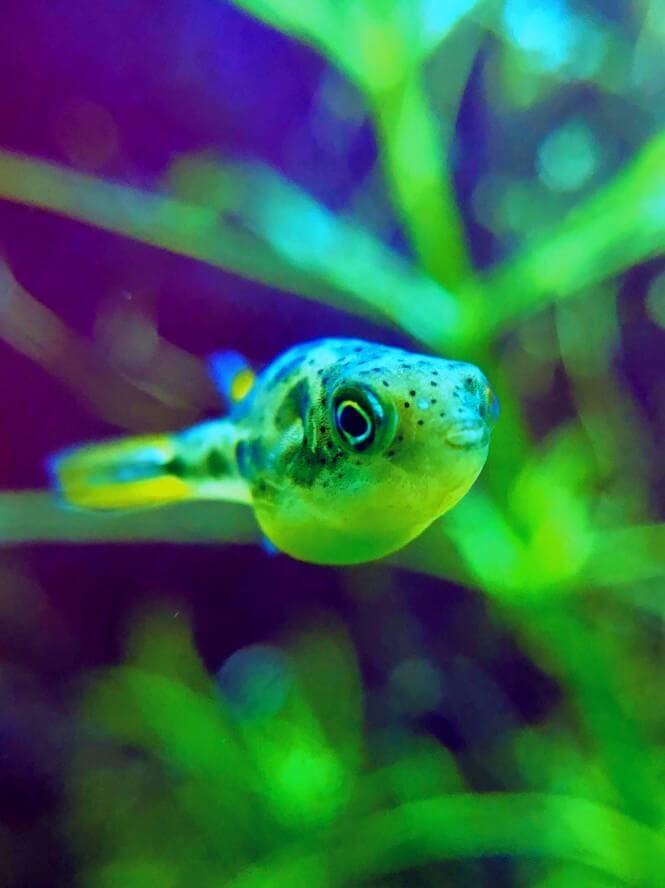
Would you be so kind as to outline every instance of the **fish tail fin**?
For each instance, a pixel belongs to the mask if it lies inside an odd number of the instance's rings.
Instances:
[[[53,485],[67,503],[83,508],[104,510],[142,508],[160,505],[189,498],[191,494],[190,485],[176,475],[174,469],[177,458],[174,439],[169,434],[122,439],[105,443],[78,446],[54,455],[49,461],[48,466]]]

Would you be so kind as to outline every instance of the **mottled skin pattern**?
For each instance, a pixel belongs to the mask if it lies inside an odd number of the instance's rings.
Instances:
[[[232,472],[246,483],[256,516],[265,534],[277,547],[296,558],[323,563],[355,563],[379,558],[402,547],[465,495],[484,465],[497,406],[484,375],[474,365],[418,355],[357,340],[328,339],[299,345],[284,353],[260,375],[250,395],[234,408],[228,420],[208,424],[206,464],[233,465]],[[354,452],[337,430],[334,413],[335,393],[348,391],[352,396],[358,390],[371,392],[383,407],[384,431],[370,451]],[[447,442],[449,431],[470,426],[469,441]]]
[[[228,417],[201,424],[175,435],[122,441],[79,448],[55,458],[51,467],[65,498],[74,504],[96,508],[123,508],[156,505],[176,499],[207,498],[251,503],[263,532],[276,547],[298,559],[326,564],[348,564],[374,560],[402,548],[467,493],[486,461],[491,429],[499,408],[482,371],[470,364],[421,355],[353,339],[325,339],[293,347],[273,362],[258,377],[248,396],[233,406]]]

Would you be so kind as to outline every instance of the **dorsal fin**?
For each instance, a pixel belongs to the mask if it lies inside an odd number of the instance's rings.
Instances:
[[[249,394],[254,385],[256,375],[250,364],[240,353],[233,351],[223,351],[211,355],[209,359],[209,370],[215,384],[224,401],[230,405],[240,402]]]

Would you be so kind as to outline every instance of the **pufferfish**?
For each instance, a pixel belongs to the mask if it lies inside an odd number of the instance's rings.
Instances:
[[[180,500],[209,499],[250,503],[262,531],[274,547],[301,561],[339,565],[373,561],[401,549],[465,495],[485,465],[492,428],[498,416],[498,402],[484,374],[472,364],[417,354],[356,339],[329,338],[297,345],[283,353],[256,376],[237,353],[226,353],[211,362],[219,389],[231,407],[227,417],[206,421],[177,433],[133,438],[76,447],[52,458],[51,470],[64,499],[75,506],[94,509],[144,508]]]

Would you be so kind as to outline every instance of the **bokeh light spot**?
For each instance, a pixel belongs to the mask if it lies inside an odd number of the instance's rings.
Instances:
[[[241,719],[247,721],[267,718],[279,711],[285,700],[291,685],[291,671],[285,655],[276,648],[265,645],[252,645],[236,652],[227,659],[216,673],[218,686],[227,705]]]
[[[407,658],[399,663],[391,674],[390,685],[398,700],[400,707],[415,713],[435,709],[441,701],[442,695],[441,679],[439,673],[429,661],[421,657]]]
[[[540,146],[538,153],[538,169],[540,178],[552,191],[574,191],[584,186],[593,175],[598,165],[598,147],[594,136],[587,124],[580,120],[573,120],[549,134]]]
[[[575,22],[564,0],[553,0],[539,3],[532,0],[507,0],[503,10],[504,27],[511,41],[525,51],[533,55],[538,67],[545,71],[554,71],[562,67],[571,57],[575,42]]]
[[[459,21],[465,15],[477,5],[477,0],[448,0],[444,3],[439,0],[423,0],[420,4],[421,25],[425,38],[435,38],[440,39],[448,33]]]
[[[292,737],[292,747],[284,756],[276,757],[274,763],[273,801],[285,822],[309,822],[326,821],[335,815],[346,798],[347,790],[344,772],[334,754],[324,746],[307,742],[304,738]]]

